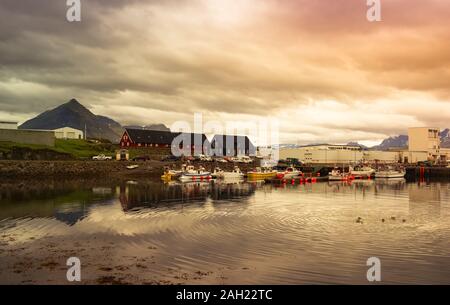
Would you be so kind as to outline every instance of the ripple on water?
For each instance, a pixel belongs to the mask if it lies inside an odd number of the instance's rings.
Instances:
[[[218,272],[232,283],[357,283],[365,281],[366,259],[372,256],[380,257],[388,268],[385,275],[386,281],[391,283],[450,282],[450,223],[447,186],[436,185],[423,188],[418,184],[380,185],[373,183],[357,185],[319,183],[314,185],[290,186],[275,189],[270,186],[248,187],[243,191],[227,191],[225,186],[210,192],[204,187],[198,190],[200,195],[192,191],[191,197],[197,199],[191,202],[172,202],[164,205],[148,203],[149,198],[161,198],[170,199],[170,194],[179,194],[173,190],[163,196],[155,196],[155,188],[144,188],[134,195],[131,186],[128,195],[137,198],[137,202],[124,202],[123,198],[96,203],[83,209],[61,209],[46,217],[8,217],[0,222],[0,230],[2,234],[21,236],[17,241],[24,242],[30,237],[58,237],[63,241],[81,240],[87,236],[99,236],[112,241],[116,245],[109,251],[135,256],[152,255],[158,263],[152,267],[152,274],[166,277],[168,268],[193,273],[203,270]],[[221,192],[227,195],[226,199],[221,198]],[[183,191],[191,191],[185,185]],[[145,202],[139,202],[139,198],[144,198]],[[411,271],[411,266],[415,266],[415,271]]]

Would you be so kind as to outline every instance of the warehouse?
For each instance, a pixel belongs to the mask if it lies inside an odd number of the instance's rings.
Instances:
[[[55,134],[55,137],[58,139],[82,139],[84,138],[84,134],[83,131],[69,127],[62,127],[64,128],[59,128],[54,130]]]
[[[17,130],[18,128],[18,124],[17,122],[5,121],[0,121],[0,129]]]

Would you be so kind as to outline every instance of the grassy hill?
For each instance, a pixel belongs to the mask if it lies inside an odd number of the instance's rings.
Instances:
[[[55,147],[51,147],[39,145],[22,144],[10,142],[0,142],[0,159],[37,159],[41,160],[46,159],[59,159],[63,160],[72,159],[89,159],[95,155],[102,154],[114,156],[117,146],[112,144],[98,143],[82,140],[66,140],[56,139],[55,143]]]

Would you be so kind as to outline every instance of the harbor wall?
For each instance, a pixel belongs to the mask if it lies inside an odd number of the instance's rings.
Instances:
[[[450,168],[440,167],[410,167],[406,168],[406,179],[410,180],[425,179],[450,179]]]
[[[41,145],[53,147],[55,146],[55,133],[51,131],[22,130],[4,129],[0,129],[0,141],[11,142],[23,144]]]
[[[120,161],[24,161],[0,160],[0,178],[16,179],[41,178],[90,178],[95,177],[104,179],[117,178],[124,178],[128,179],[139,178],[158,178],[163,174],[165,166],[176,168],[181,168],[181,162],[173,162],[151,161],[142,162]],[[196,167],[203,166],[206,170],[211,171],[217,166],[226,171],[230,171],[236,166],[232,163],[218,164],[214,162],[196,162],[192,164]],[[255,164],[237,164],[244,173],[259,165]],[[127,165],[140,165],[137,169],[131,170],[127,169]]]

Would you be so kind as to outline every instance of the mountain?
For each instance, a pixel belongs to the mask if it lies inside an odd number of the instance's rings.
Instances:
[[[387,150],[391,148],[400,148],[407,147],[408,145],[408,136],[406,135],[400,135],[398,136],[390,137],[386,139],[380,144],[376,146],[372,147],[372,149],[381,150]]]
[[[364,150],[368,149],[368,147],[364,145],[360,144],[357,142],[351,142],[347,143],[347,145],[352,146],[358,146],[362,149]]]
[[[124,128],[135,129],[151,130],[162,131],[170,131],[170,129],[163,124],[152,124],[143,126],[135,125],[124,126]]]
[[[51,130],[64,127],[70,127],[84,131],[86,126],[88,138],[106,139],[115,143],[118,142],[123,133],[123,128],[119,123],[107,117],[94,114],[86,108],[75,99],[73,99],[68,102],[57,107],[51,110],[46,111],[34,118],[27,121],[20,126],[19,129],[40,129]]]
[[[406,135],[399,135],[401,136],[390,137],[386,139],[379,145],[372,147],[372,149],[381,150],[387,150],[391,148],[395,148],[406,147],[408,146],[408,136]],[[450,148],[450,129],[448,128],[443,130],[440,132],[441,146],[443,148]]]
[[[443,130],[440,135],[441,137],[441,147],[446,148],[450,148],[450,129],[446,128],[448,129]]]

